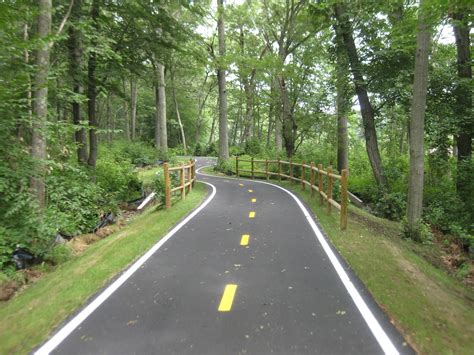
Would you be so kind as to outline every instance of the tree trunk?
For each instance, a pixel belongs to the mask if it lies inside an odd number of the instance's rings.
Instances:
[[[219,156],[218,158],[219,162],[227,161],[229,158],[227,115],[227,104],[226,81],[226,73],[224,65],[221,61],[218,68],[219,113]],[[217,0],[218,10],[218,32],[219,54],[219,59],[222,60],[225,55],[225,38],[224,15],[224,9],[223,0]]]
[[[292,112],[285,80],[282,76],[278,78],[282,103],[282,122],[283,138],[286,152],[288,157],[292,157],[294,155],[295,147],[295,136],[296,124],[294,121],[294,116]]]
[[[382,162],[378,146],[373,108],[370,102],[367,91],[367,86],[362,73],[362,68],[355,44],[350,23],[344,7],[341,3],[335,6],[335,15],[341,31],[354,80],[354,85],[358,98],[363,122],[367,153],[375,179],[378,185],[383,187],[389,189],[388,181],[384,173]]]
[[[178,103],[176,95],[175,83],[174,78],[174,74],[172,70],[171,75],[172,92],[175,108],[177,118],[180,129],[181,137],[183,146],[184,154],[187,155],[187,150],[186,139],[184,129],[184,127],[181,120]]]
[[[408,233],[415,240],[421,241],[421,232],[420,225],[422,214],[424,171],[424,121],[426,106],[426,102],[428,78],[428,65],[431,36],[430,29],[426,21],[424,4],[424,0],[421,0],[419,7],[419,20],[417,38],[417,48],[415,61],[415,65],[413,89],[413,97],[411,106],[410,125],[410,167],[407,211]]]
[[[106,120],[107,128],[106,126],[107,131],[106,135],[107,139],[107,143],[110,144],[112,141],[112,124],[111,105],[111,94],[109,94],[108,96],[107,94],[106,109]]]
[[[131,140],[134,141],[136,137],[136,125],[137,103],[137,97],[138,93],[137,86],[137,82],[136,78],[131,78],[130,81],[130,85],[131,99],[130,103],[131,111]]]
[[[344,169],[348,169],[348,141],[347,116],[350,109],[350,94],[348,82],[348,61],[347,56],[344,50],[344,43],[339,26],[335,25],[336,39],[336,87],[337,95],[336,99],[337,121],[337,168],[340,173]]]
[[[167,128],[166,105],[166,101],[165,78],[165,68],[163,64],[157,62],[158,82],[158,116],[160,128],[159,132],[160,134],[160,150],[163,152],[167,152],[168,148],[167,137]]]
[[[46,153],[46,128],[48,109],[48,80],[50,56],[50,46],[46,39],[50,34],[51,30],[51,12],[52,4],[51,0],[39,0],[38,30],[37,32],[38,38],[44,41],[36,56],[36,73],[34,83],[34,94],[33,111],[34,117],[32,131],[31,153],[35,164],[35,170],[30,182],[32,192],[40,208],[44,208],[46,204],[46,197],[44,180]]]
[[[474,124],[472,116],[472,75],[470,45],[470,37],[469,16],[470,12],[468,8],[458,9],[453,15],[453,28],[456,42],[457,56],[457,69],[459,80],[456,90],[456,113],[458,117],[458,134],[456,138],[457,146],[458,170],[456,185],[458,193],[462,200],[466,202],[471,201],[473,197],[469,187],[472,183],[472,178],[469,166],[464,163],[472,157],[472,140],[474,133]]]
[[[155,84],[155,145],[156,149],[160,149],[161,143],[160,144],[161,132],[160,114],[159,85],[157,81]]]
[[[70,64],[70,71],[73,84],[73,91],[76,96],[83,95],[83,84],[81,79],[83,67],[83,53],[81,32],[79,29],[79,23],[81,19],[82,0],[76,0],[73,5],[71,15],[72,24],[69,28],[69,42]],[[87,142],[87,133],[85,128],[76,127],[74,135],[77,148],[77,156],[79,163],[86,164],[88,159]],[[73,99],[72,108],[73,123],[77,126],[81,125],[82,120],[80,102],[79,100]]]
[[[89,150],[88,165],[95,170],[96,164],[98,147],[97,132],[98,123],[97,120],[96,103],[97,95],[97,84],[95,75],[95,71],[97,63],[97,58],[95,50],[97,46],[96,40],[94,38],[90,43],[93,49],[89,56],[88,67],[88,108],[89,124],[90,128],[89,133]],[[97,33],[98,30],[99,1],[97,0],[93,0],[91,11],[91,18],[93,22],[93,26]]]

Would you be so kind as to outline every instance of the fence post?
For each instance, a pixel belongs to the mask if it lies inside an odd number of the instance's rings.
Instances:
[[[301,165],[301,182],[302,190],[305,190],[305,161],[303,161]]]
[[[190,192],[192,191],[193,181],[192,171],[193,167],[193,161],[194,160],[190,159],[190,164],[188,168],[189,168],[188,176],[189,180],[189,188],[188,192]]]
[[[168,209],[171,207],[171,194],[170,190],[171,188],[170,184],[169,167],[168,163],[164,163],[163,165],[164,173],[165,195],[165,208]]]
[[[327,200],[328,204],[327,205],[328,213],[332,212],[331,211],[331,205],[330,200],[332,199],[333,181],[333,177],[332,175],[333,171],[332,166],[329,166],[327,170],[328,176],[327,196]]]
[[[311,193],[311,197],[314,197],[314,162],[311,162],[310,181]]]
[[[239,177],[239,158],[240,157],[236,156],[236,176]]]
[[[252,156],[251,161],[251,178],[254,179],[254,159]]]
[[[293,183],[293,166],[292,159],[290,159],[290,182]]]
[[[323,196],[321,193],[323,190],[322,173],[322,164],[318,164],[318,191],[320,198],[320,203],[322,206],[323,202]]]
[[[265,169],[266,179],[269,180],[268,167],[268,159],[266,159],[265,162]]]
[[[192,159],[192,171],[191,169],[192,176],[191,174],[192,178],[192,185],[194,188],[195,184],[195,178],[196,174],[195,173],[195,169],[196,161]]]
[[[348,172],[347,168],[342,170],[341,179],[341,201],[340,222],[341,230],[345,230],[347,227],[347,220],[348,198]]]
[[[282,172],[281,163],[280,159],[278,159],[278,168],[279,174],[278,172],[279,182],[281,182],[281,176]]]
[[[181,172],[180,176],[181,194],[181,198],[184,199],[185,199],[186,195],[185,180],[185,167],[184,163],[180,164],[182,165],[180,172]]]

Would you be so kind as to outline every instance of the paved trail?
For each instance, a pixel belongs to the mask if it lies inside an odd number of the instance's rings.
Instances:
[[[212,200],[157,250],[119,287],[113,285],[96,299],[97,307],[87,307],[62,330],[40,349],[37,353],[78,354],[337,354],[412,353],[411,349],[402,345],[404,341],[353,274],[328,245],[311,218],[307,216],[289,193],[277,187],[252,181],[200,176],[200,180],[212,184],[217,191]],[[209,162],[201,158],[198,162],[201,166]]]

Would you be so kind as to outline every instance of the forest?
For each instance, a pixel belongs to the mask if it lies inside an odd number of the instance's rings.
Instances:
[[[474,252],[474,165],[472,157],[472,139],[474,131],[471,49],[472,3],[467,0],[392,0],[388,1],[292,0],[228,1],[46,0],[0,0],[0,198],[0,271],[8,275],[16,270],[11,254],[20,247],[45,260],[55,257],[52,245],[57,234],[72,236],[91,231],[105,212],[119,212],[122,205],[140,197],[144,190],[136,169],[181,156],[218,156],[218,168],[226,173],[233,169],[233,156],[281,158],[332,165],[337,170],[350,169],[349,190],[361,199],[371,214],[401,222],[403,236],[420,243],[456,244],[468,256],[464,268],[468,272]]]

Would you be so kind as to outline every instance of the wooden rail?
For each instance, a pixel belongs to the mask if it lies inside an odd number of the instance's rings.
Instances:
[[[189,163],[187,164],[182,163],[180,166],[173,167],[169,167],[168,163],[163,164],[164,175],[165,189],[165,206],[168,210],[171,206],[171,195],[173,192],[180,191],[181,193],[181,199],[185,199],[186,195],[186,188],[188,188],[188,193],[191,192],[196,180],[195,167],[195,161],[191,159]],[[174,187],[171,186],[170,172],[174,171],[178,171],[180,184],[178,186]]]
[[[273,160],[242,159],[236,156],[236,174],[238,178],[241,173],[249,173],[252,179],[257,175],[264,177],[268,180],[272,176],[277,176],[280,182],[282,178],[286,178],[292,181],[298,181],[304,191],[307,185],[313,197],[315,192],[319,193],[321,205],[326,204],[328,213],[333,207],[340,211],[340,226],[343,231],[347,228],[348,188],[348,169],[343,169],[340,175],[334,174],[331,165],[324,171],[322,165],[318,163],[317,167],[312,161],[309,165],[304,162],[300,163],[296,163],[292,161]],[[340,204],[333,199],[333,189],[335,180],[339,181],[340,185]],[[250,162],[250,170],[239,169],[239,162]],[[277,172],[269,171],[270,164],[278,164]],[[301,172],[299,176],[295,176],[294,171],[294,167],[299,167]],[[261,164],[264,163],[264,170],[255,169],[256,164]],[[289,175],[283,173],[282,166],[288,166]],[[326,189],[324,189],[324,179],[326,179]],[[309,173],[309,181],[307,178]]]

